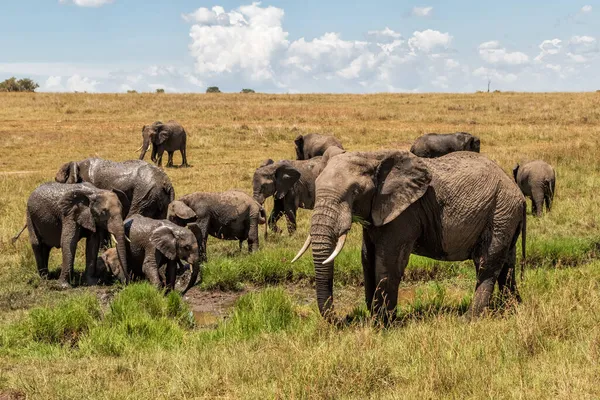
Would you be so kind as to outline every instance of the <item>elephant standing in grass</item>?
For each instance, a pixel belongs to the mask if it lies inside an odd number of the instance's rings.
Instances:
[[[234,190],[218,193],[205,193],[199,192],[186,195],[169,204],[168,219],[178,225],[186,226],[194,222],[199,227],[194,232],[198,241],[201,262],[206,261],[206,244],[208,235],[221,239],[230,240],[239,240],[240,250],[244,241],[248,241],[248,251],[252,252],[259,249],[259,240],[258,225],[266,223],[266,216],[264,208],[244,192]]]
[[[310,134],[297,136],[295,140],[295,148],[297,156],[297,160],[307,160],[314,157],[322,156],[329,147],[336,147],[343,150],[343,147],[340,141],[334,137],[312,133]]]
[[[127,260],[130,270],[135,276],[144,277],[159,289],[165,287],[169,290],[173,290],[175,286],[177,271],[180,260],[185,260],[193,267],[190,280],[182,294],[186,293],[196,283],[200,270],[199,254],[197,242],[193,231],[198,227],[191,224],[188,229],[174,224],[166,220],[157,220],[144,217],[140,215],[135,215],[125,221],[125,232],[128,238],[127,249]],[[100,256],[104,269],[109,271],[118,276],[122,268],[120,263],[113,249],[109,249]],[[166,264],[164,283],[160,277],[159,268]]]
[[[166,173],[159,168],[143,161],[133,160],[122,162],[116,162],[99,158],[89,158],[81,161],[73,161],[63,164],[58,171],[55,178],[56,182],[65,183],[71,183],[88,182],[99,188],[108,190],[117,189],[126,194],[130,204],[125,210],[127,216],[138,214],[152,218],[161,219],[166,218],[168,205],[175,197],[174,189],[170,180]]]
[[[459,151],[468,151],[480,153],[480,138],[465,132],[457,132],[455,133],[442,134],[434,133],[428,133],[416,139],[411,148],[410,152],[420,157],[431,158],[440,157],[449,153]]]
[[[473,152],[458,152],[434,159],[419,158],[407,152],[393,151],[345,153],[330,159],[316,181],[316,199],[309,236],[294,261],[312,244],[318,305],[322,315],[328,317],[333,310],[333,277],[334,259],[342,249],[354,217],[363,221],[362,263],[367,307],[376,315],[383,314],[384,319],[395,316],[399,284],[411,253],[445,261],[473,260],[476,268],[477,283],[470,311],[471,316],[481,315],[488,306],[496,281],[502,294],[520,300],[515,280],[516,242],[521,231],[523,257],[525,252],[526,201],[518,188],[497,164],[483,156]]]
[[[542,217],[543,208],[545,202],[547,213],[551,211],[555,190],[555,184],[556,178],[554,169],[547,163],[541,160],[536,160],[523,164],[521,167],[518,163],[513,169],[513,175],[516,182],[524,195],[532,199],[532,214],[538,217]]]
[[[295,161],[281,161],[275,162],[268,158],[255,172],[253,178],[253,197],[259,204],[264,205],[265,200],[269,197],[274,196],[274,207],[268,219],[268,225],[274,232],[278,232],[277,222],[282,215],[286,215],[288,231],[291,235],[296,229],[296,213],[298,208],[312,209],[315,201],[315,181],[322,169],[322,156],[317,156],[309,160]]]
[[[143,159],[151,143],[152,149],[151,160],[159,166],[162,166],[162,158],[164,151],[167,151],[168,157],[167,167],[173,167],[173,155],[175,151],[180,151],[182,158],[182,162],[181,167],[189,167],[187,160],[186,148],[187,140],[187,134],[183,127],[177,121],[171,120],[166,123],[157,121],[152,124],[143,126],[142,131],[143,142],[139,159]]]
[[[84,276],[86,285],[97,284],[98,278],[96,268],[97,257],[101,241],[111,234],[115,237],[118,257],[123,267],[118,276],[125,283],[128,279],[128,265],[126,260],[125,239],[123,224],[123,205],[128,206],[127,197],[119,190],[111,191],[99,189],[88,183],[82,184],[45,183],[35,189],[27,201],[27,227],[39,274],[43,277],[48,275],[48,262],[51,248],[62,248],[62,264],[59,282],[62,287],[69,287],[77,245],[81,238],[86,238],[86,264]]]

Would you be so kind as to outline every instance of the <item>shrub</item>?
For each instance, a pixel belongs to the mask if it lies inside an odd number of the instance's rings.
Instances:
[[[215,86],[211,86],[206,89],[206,93],[221,93],[220,89],[219,88]]]
[[[0,83],[0,92],[34,92],[40,85],[28,78],[21,79],[17,80],[14,76]]]
[[[130,94],[134,94],[139,93],[135,90],[127,90],[127,93]]]
[[[249,89],[245,88],[247,89],[242,89],[241,93],[254,93],[256,92],[252,89]]]
[[[161,88],[157,88],[156,91],[157,94],[165,93],[165,89]]]

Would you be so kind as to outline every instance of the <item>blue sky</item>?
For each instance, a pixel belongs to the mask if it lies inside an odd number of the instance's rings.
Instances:
[[[315,0],[291,1],[276,0],[263,2],[168,0],[5,0],[0,7],[3,20],[0,30],[0,80],[11,76],[31,77],[41,84],[40,91],[122,92],[127,90],[150,91],[163,87],[169,92],[203,92],[207,86],[218,85],[223,91],[238,91],[246,86],[260,91],[282,93],[313,92],[469,92],[484,89],[490,79],[492,89],[528,91],[590,91],[600,89],[600,53],[598,42],[600,35],[600,1],[523,1],[507,0],[500,2],[460,1],[319,1]]]

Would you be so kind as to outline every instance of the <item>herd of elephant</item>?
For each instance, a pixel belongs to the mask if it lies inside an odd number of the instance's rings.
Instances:
[[[292,263],[312,246],[318,307],[324,318],[337,321],[333,312],[333,278],[334,260],[341,251],[353,222],[360,222],[363,232],[361,258],[363,268],[366,305],[373,314],[387,321],[394,317],[399,284],[411,253],[445,261],[474,260],[477,280],[469,315],[478,316],[485,312],[497,281],[501,296],[520,301],[515,276],[517,240],[520,234],[522,255],[525,259],[526,223],[525,195],[532,198],[534,215],[541,216],[544,203],[550,212],[555,189],[555,172],[551,166],[539,159],[513,168],[513,180],[493,161],[480,154],[480,139],[468,133],[426,134],[416,140],[410,151],[388,150],[365,152],[347,152],[336,137],[315,134],[299,135],[295,140],[296,160],[264,161],[253,175],[253,197],[237,190],[215,193],[198,192],[185,195],[176,200],[172,183],[160,165],[165,149],[169,156],[167,167],[173,166],[173,151],[180,150],[183,166],[187,166],[185,130],[175,121],[144,126],[140,159],[118,162],[95,158],[68,162],[60,167],[53,182],[43,184],[34,190],[27,201],[26,224],[14,240],[27,228],[39,275],[47,277],[50,248],[62,248],[62,262],[59,285],[70,287],[77,242],[86,237],[84,284],[90,285],[116,278],[124,283],[145,278],[158,287],[173,291],[178,276],[191,265],[191,275],[183,293],[195,285],[207,256],[207,235],[228,240],[247,241],[250,253],[259,249],[259,224],[278,233],[277,221],[285,215],[289,234],[295,233],[297,208],[313,210],[308,237]],[[263,207],[265,200],[272,196],[275,204],[268,218]],[[151,143],[153,165],[142,160]]]

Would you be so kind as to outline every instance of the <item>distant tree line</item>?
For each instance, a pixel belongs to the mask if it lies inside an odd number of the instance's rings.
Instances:
[[[1,82],[0,83],[0,92],[34,92],[40,85],[28,78],[21,79],[17,80],[14,76]]]

